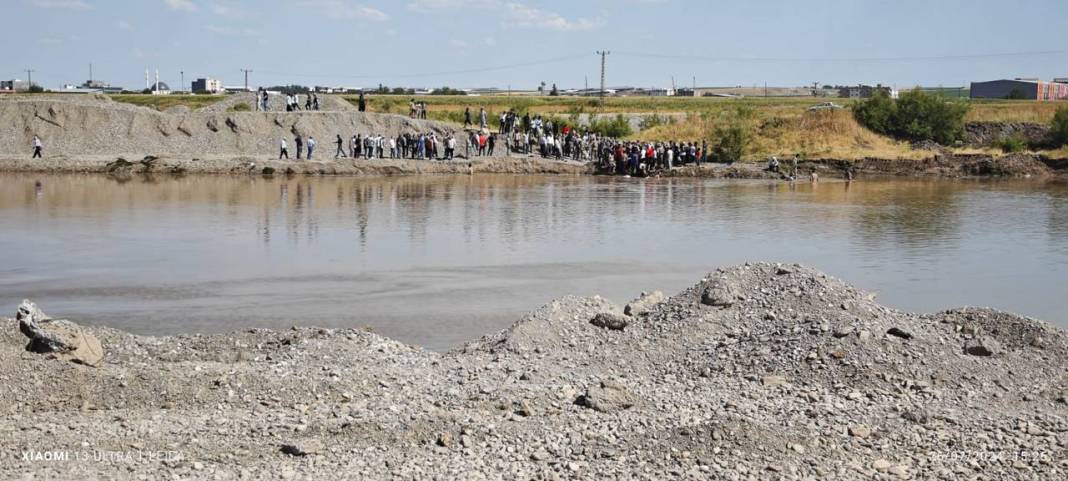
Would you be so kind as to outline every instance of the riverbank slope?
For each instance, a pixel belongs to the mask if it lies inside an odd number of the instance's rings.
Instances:
[[[814,270],[796,265],[749,264],[717,270],[673,298],[649,295],[623,309],[600,298],[564,298],[537,309],[508,329],[440,355],[362,330],[334,330],[299,327],[284,331],[253,330],[214,336],[140,337],[105,328],[84,328],[101,340],[106,358],[95,368],[29,352],[14,320],[4,321],[0,330],[1,432],[5,441],[0,477],[61,479],[165,477],[219,478],[488,479],[745,479],[957,479],[979,477],[1002,479],[1058,479],[1068,470],[1068,335],[1044,322],[987,309],[971,308],[916,315],[883,307],[868,294]],[[43,461],[43,451],[85,458]]]

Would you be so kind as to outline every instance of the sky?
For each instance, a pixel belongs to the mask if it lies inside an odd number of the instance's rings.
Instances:
[[[242,85],[247,67],[251,86],[292,84],[358,87],[379,86],[536,89],[540,82],[565,88],[597,87],[600,71],[599,49],[609,51],[606,73],[608,86],[671,87],[673,79],[678,86],[787,86],[866,83],[899,86],[960,86],[972,81],[1019,77],[1068,78],[1068,6],[1061,0],[924,0],[805,0],[720,1],[716,0],[2,0],[3,19],[0,42],[7,47],[0,61],[0,79],[26,78],[26,69],[34,69],[33,80],[51,89],[86,81],[92,63],[94,78],[129,88],[143,88],[146,67],[172,87],[202,76],[221,79],[226,85]]]

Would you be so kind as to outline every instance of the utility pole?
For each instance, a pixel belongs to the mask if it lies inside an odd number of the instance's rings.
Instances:
[[[92,83],[93,77],[93,70],[92,63],[89,63],[89,82]]]
[[[244,72],[245,81],[244,84],[245,90],[248,91],[249,90],[248,85],[248,74],[252,72],[252,70],[250,69],[241,69],[242,72]]]
[[[186,90],[184,88],[185,83],[184,82],[184,71],[180,71],[180,86],[179,90],[182,91]]]
[[[606,56],[611,53],[608,51],[599,51],[595,52],[601,56],[601,77],[599,97],[600,97],[600,106],[603,111],[605,100],[605,78]]]
[[[27,76],[28,88],[32,88],[33,85],[32,80],[32,73],[36,70],[30,69],[26,69],[28,70],[24,70],[27,72]]]

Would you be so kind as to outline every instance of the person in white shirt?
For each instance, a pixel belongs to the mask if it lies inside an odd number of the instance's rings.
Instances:
[[[315,146],[316,146],[316,142],[314,138],[309,136],[309,137],[306,143],[307,147],[307,160],[311,160]]]
[[[32,158],[42,158],[42,154],[43,146],[42,142],[39,137],[35,135],[33,138],[33,154]]]
[[[287,148],[287,142],[284,137],[280,139],[280,153],[278,158],[280,159],[284,158],[289,159]]]

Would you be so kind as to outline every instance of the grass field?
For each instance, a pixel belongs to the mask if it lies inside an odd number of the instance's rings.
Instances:
[[[109,96],[113,101],[128,103],[161,111],[176,106],[186,106],[193,110],[213,104],[225,98],[225,95],[158,95],[136,94],[118,94]]]

